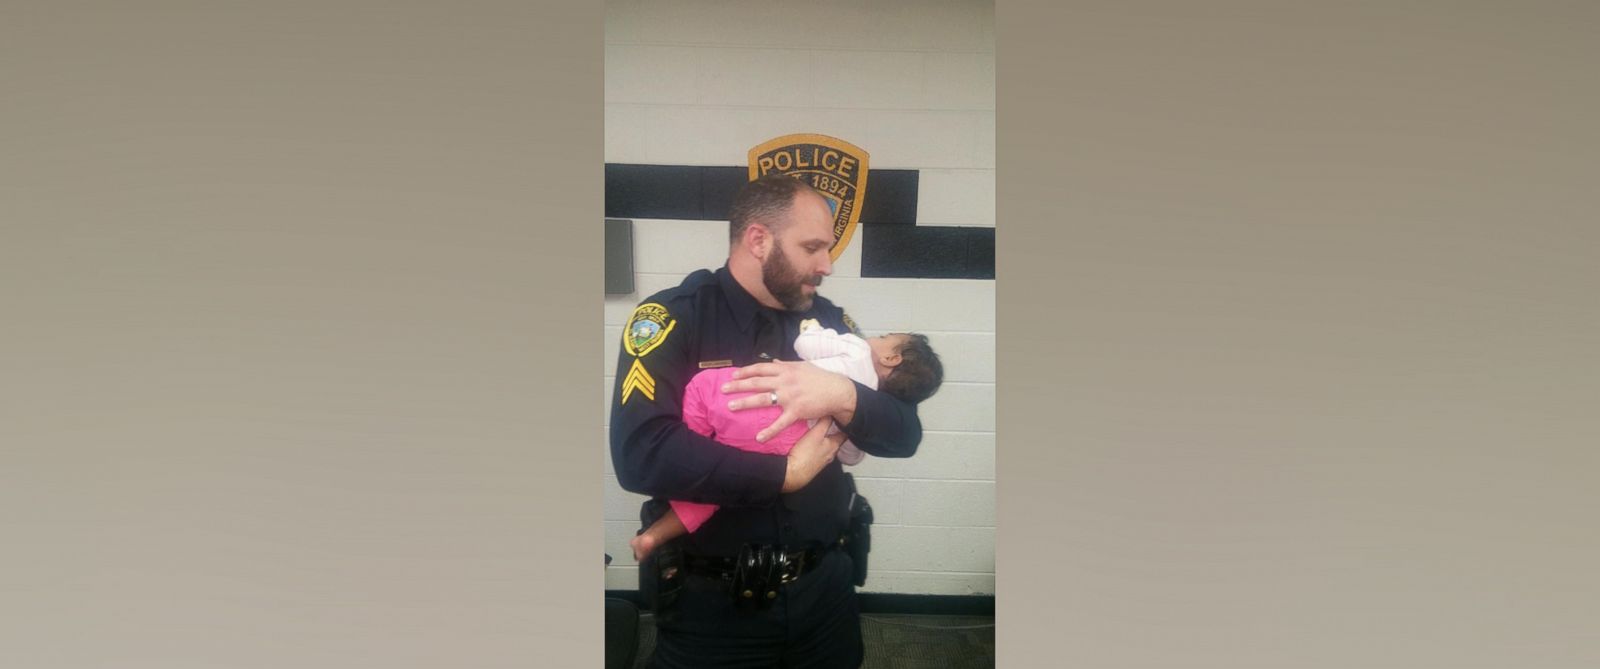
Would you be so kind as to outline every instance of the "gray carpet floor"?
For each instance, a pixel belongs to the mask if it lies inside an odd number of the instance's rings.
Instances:
[[[863,669],[990,669],[995,666],[995,632],[993,616],[962,616],[883,614],[863,614],[862,621],[865,658]],[[650,617],[646,614],[640,622],[641,643],[636,668],[644,668],[655,643],[655,630]]]

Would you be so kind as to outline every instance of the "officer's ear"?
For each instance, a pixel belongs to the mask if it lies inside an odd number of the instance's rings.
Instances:
[[[766,261],[776,240],[769,227],[759,223],[751,223],[746,228],[741,243],[750,254],[763,262]]]

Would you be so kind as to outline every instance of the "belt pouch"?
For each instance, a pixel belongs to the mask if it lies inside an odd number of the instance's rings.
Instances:
[[[684,585],[686,573],[681,541],[675,539],[657,547],[639,565],[639,592],[646,597],[658,623],[670,623],[675,617],[674,603]],[[664,501],[650,500],[641,509],[642,526],[647,528],[663,515],[669,507]]]
[[[873,522],[873,513],[867,499],[855,493],[852,498],[850,510],[850,524],[845,546],[854,566],[853,583],[859,587],[865,584],[868,567],[868,557],[871,547],[870,527]]]

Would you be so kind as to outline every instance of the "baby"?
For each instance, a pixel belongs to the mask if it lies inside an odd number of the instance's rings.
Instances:
[[[803,323],[793,347],[804,361],[915,405],[935,394],[942,381],[942,364],[922,334],[891,334],[867,339],[822,328],[810,318]],[[756,441],[755,436],[782,413],[781,406],[734,411],[727,408],[727,399],[719,389],[732,379],[733,367],[701,371],[686,385],[683,403],[683,420],[690,429],[725,445],[751,452],[785,455],[819,422],[826,422],[830,433],[837,432],[828,418],[806,424],[795,422],[764,443]],[[637,559],[642,559],[665,541],[697,530],[718,509],[716,505],[673,500],[670,511],[629,542]],[[842,464],[859,464],[866,455],[847,441],[839,447],[836,457]]]

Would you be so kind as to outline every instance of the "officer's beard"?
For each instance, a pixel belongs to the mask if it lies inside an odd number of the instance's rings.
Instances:
[[[763,265],[763,283],[766,288],[787,310],[801,312],[808,310],[814,301],[814,296],[805,294],[803,285],[821,286],[823,276],[819,275],[808,277],[794,268],[784,252],[780,243],[774,243],[772,254]]]

